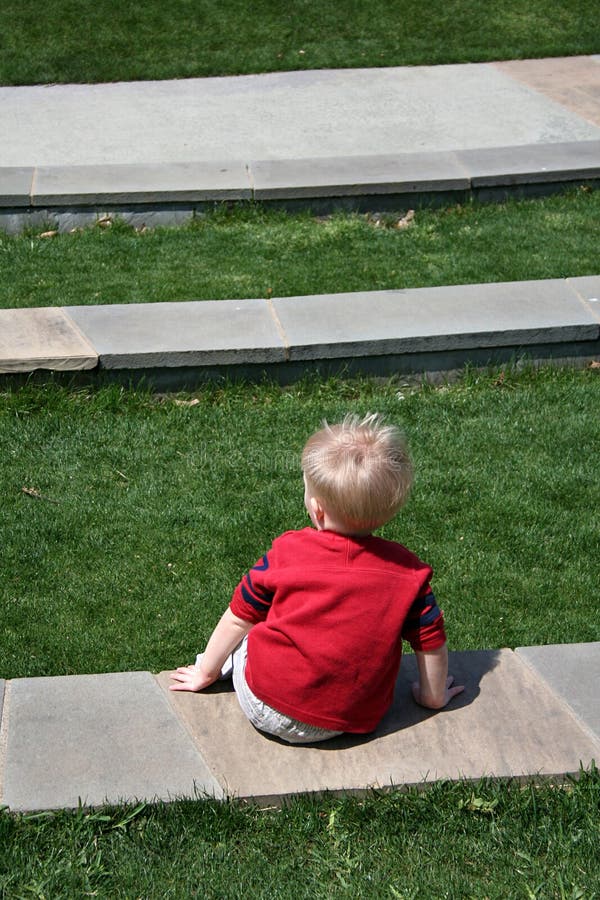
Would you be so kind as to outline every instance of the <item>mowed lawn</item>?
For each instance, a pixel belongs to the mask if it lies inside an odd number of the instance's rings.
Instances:
[[[253,206],[233,209],[220,208],[186,227],[138,231],[121,223],[43,238],[44,230],[14,237],[0,234],[0,307],[9,308],[300,295],[486,282],[559,278],[600,273],[600,243],[597,236],[600,217],[600,192],[576,186],[563,195],[495,204],[470,203],[437,210],[417,210],[412,220],[401,211],[394,215],[336,215],[318,218],[306,213],[293,215]]]
[[[413,65],[473,62],[502,59],[598,53],[597,4],[592,0],[502,0],[494,4],[482,4],[473,0],[432,0],[425,7],[417,0],[399,2],[344,0],[296,0],[291,5],[274,0],[256,0],[251,5],[240,0],[150,0],[142,4],[114,0],[92,3],[81,0],[56,0],[42,5],[34,0],[4,0],[0,8],[0,84],[62,83],[177,78],[302,69]]]
[[[408,545],[435,568],[435,589],[446,614],[451,645],[455,650],[600,640],[600,622],[589,610],[597,589],[600,524],[597,513],[597,460],[600,447],[598,368],[466,376],[455,385],[419,388],[396,381],[311,379],[286,389],[267,384],[203,388],[194,395],[155,396],[114,388],[72,390],[33,386],[0,394],[0,471],[2,551],[0,673],[2,678],[140,669],[161,670],[192,659],[205,642],[243,572],[262,555],[279,532],[306,525],[299,457],[306,438],[326,418],[333,422],[348,412],[382,411],[406,430],[416,463],[417,479],[409,505],[381,533]]]
[[[306,525],[298,457],[307,435],[326,417],[333,421],[348,411],[380,410],[407,430],[418,474],[409,504],[382,534],[405,542],[435,567],[435,589],[445,610],[451,647],[457,649],[600,640],[600,628],[594,610],[600,542],[597,488],[599,369],[583,370],[468,373],[457,383],[434,388],[394,381],[313,379],[286,389],[267,384],[208,387],[191,394],[156,396],[113,388],[28,387],[0,392],[0,520],[3,576],[0,585],[0,678],[169,667],[191,659],[206,639],[241,574],[283,529]],[[591,898],[600,895],[600,777],[595,767],[567,786],[493,782],[433,785],[424,791],[377,793],[361,798],[297,798],[278,811],[213,800],[24,816],[0,812],[0,896],[8,898],[136,897],[385,898]]]

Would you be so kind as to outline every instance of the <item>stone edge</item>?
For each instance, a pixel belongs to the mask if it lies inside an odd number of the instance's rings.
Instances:
[[[599,757],[597,762],[600,764],[600,734],[594,731],[586,721],[581,716],[564,695],[558,692],[535,665],[525,651],[533,649],[538,649],[537,646],[528,647],[515,647],[514,652],[518,658],[537,678],[543,682],[559,704],[566,709],[579,726],[583,732],[597,744],[599,752]]]
[[[230,792],[223,776],[219,777],[207,763],[197,738],[192,732],[184,716],[181,716],[175,705],[168,702],[167,691],[161,683],[159,674],[148,672],[170,710],[171,715],[185,733],[203,762],[207,771],[211,773],[216,788],[221,790],[221,797],[215,790],[215,798],[225,801],[237,797],[241,800],[251,800],[259,805],[278,805],[295,795],[289,794],[267,793],[250,798]],[[564,698],[555,691],[545,678],[519,651],[529,649],[519,647],[509,651],[515,658],[545,690],[549,692],[554,702],[564,709],[577,727],[600,751],[600,737],[589,729]],[[2,805],[5,754],[8,725],[8,715],[2,715],[3,694],[5,690],[8,705],[10,682],[0,679],[0,809]],[[480,777],[494,777],[521,781],[525,783],[532,779],[548,781],[576,776],[579,772],[549,772],[542,775],[536,770],[516,777],[482,771]],[[345,789],[337,789],[332,793],[336,796],[362,796],[375,786],[382,790],[396,790],[408,787],[425,787],[431,782],[425,781],[382,785],[365,785],[359,788]],[[311,795],[318,797],[323,794],[324,790],[320,789]],[[477,780],[470,777],[470,781]]]
[[[578,343],[579,349],[589,349],[591,356],[597,356],[600,337],[600,302],[594,303],[582,286],[597,281],[600,295],[600,275],[547,281],[562,281],[572,296],[580,302],[588,321],[578,325],[568,322],[563,326],[557,324],[542,331],[536,329],[465,334],[454,335],[450,339],[430,336],[358,341],[335,344],[315,344],[310,347],[296,346],[285,332],[271,298],[260,298],[273,322],[279,346],[221,350],[208,348],[196,351],[167,350],[154,353],[150,350],[137,354],[118,354],[102,353],[95,347],[93,334],[87,332],[69,313],[70,307],[59,307],[67,322],[92,351],[96,363],[88,362],[88,372],[100,369],[120,370],[167,369],[225,367],[268,366],[306,361],[334,361],[342,359],[383,358],[391,354],[407,358],[412,355],[423,356],[422,371],[427,371],[426,359],[436,353],[470,352],[500,349],[513,346],[526,352],[527,347]],[[19,367],[19,373],[32,372],[41,368],[59,371],[73,371],[73,361],[64,357],[51,365],[48,360],[32,360],[28,368],[25,363]],[[545,280],[524,282],[539,287]],[[4,375],[16,374],[3,369],[0,358],[0,370]],[[19,314],[21,310],[4,310],[8,314]],[[448,286],[448,290],[455,291],[457,286]],[[377,292],[358,292],[362,295]],[[235,300],[241,305],[247,301]],[[80,361],[76,368],[81,369]]]
[[[401,154],[397,156],[329,157],[300,160],[233,160],[223,164],[232,174],[229,185],[218,164],[205,162],[156,165],[129,164],[63,167],[0,168],[0,208],[6,213],[44,212],[48,207],[57,208],[173,204],[252,200],[319,198],[343,196],[404,195],[438,192],[451,192],[508,186],[592,180],[600,178],[600,140],[434,152],[426,154]],[[190,168],[204,184],[200,187],[191,185]],[[112,191],[106,187],[118,175],[120,190]],[[127,175],[136,186],[128,190]],[[364,178],[370,168],[374,174]]]

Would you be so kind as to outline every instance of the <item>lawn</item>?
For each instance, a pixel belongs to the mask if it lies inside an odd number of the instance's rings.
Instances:
[[[600,534],[597,506],[599,369],[466,373],[457,383],[436,387],[366,379],[320,381],[315,378],[284,389],[270,384],[207,386],[194,393],[160,396],[114,388],[27,387],[0,393],[0,527],[3,534],[0,643],[0,678],[168,667],[190,660],[206,639],[241,574],[282,529],[306,525],[298,458],[305,438],[324,416],[334,421],[347,411],[381,410],[406,429],[416,463],[417,481],[407,508],[381,533],[406,543],[435,566],[435,590],[443,602],[451,646],[457,649],[600,640],[600,625],[589,604],[596,592]],[[372,795],[362,799],[297,798],[280,811],[212,801],[29,816],[0,814],[0,896],[8,898],[139,897],[391,898],[592,898],[600,894],[600,777],[594,768],[566,788],[498,783],[432,785],[428,790]]]
[[[377,794],[361,799],[296,799],[281,811],[262,811],[234,803],[186,802],[165,806],[36,817],[11,817],[0,813],[0,896],[7,898],[50,898],[60,900],[87,896],[156,900],[197,897],[232,900],[242,897],[319,900],[385,900],[483,898],[490,900],[592,900],[600,895],[600,819],[598,815],[600,776],[595,769],[568,788],[503,785],[487,781],[477,785],[437,784],[422,792]]]
[[[315,218],[307,213],[292,215],[256,207],[217,210],[185,228],[159,228],[140,232],[120,223],[47,238],[40,237],[40,232],[17,236],[0,235],[0,307],[31,307],[278,296],[500,281],[559,278],[600,273],[600,248],[596,226],[600,218],[600,192],[579,187],[557,196],[487,205],[474,202],[445,209],[417,211],[407,228],[396,227],[403,216],[343,215]]]
[[[416,388],[394,381],[312,379],[284,389],[270,384],[205,387],[193,395],[154,396],[115,388],[69,390],[53,385],[4,391],[0,396],[0,529],[3,534],[0,643],[0,678],[170,668],[192,659],[203,645],[241,575],[266,550],[276,533],[306,524],[298,459],[305,439],[324,417],[334,421],[348,411],[381,410],[406,429],[416,462],[417,482],[408,507],[381,533],[405,543],[435,567],[435,590],[443,602],[452,648],[467,649],[600,640],[600,621],[589,613],[589,601],[596,593],[600,534],[597,506],[600,386],[597,369],[468,375],[453,386]]]
[[[56,0],[42,5],[34,0],[3,0],[0,11],[0,84],[62,83],[177,78],[302,69],[441,64],[519,58],[587,54],[599,52],[596,0],[507,0],[483,5],[475,0],[431,0],[425,9],[419,0],[390,3],[386,0],[372,0],[367,4],[352,0],[318,3],[313,0],[297,0],[291,5],[276,0],[256,0],[250,5],[240,0],[149,0],[144,4],[106,0],[99,4],[78,0]]]

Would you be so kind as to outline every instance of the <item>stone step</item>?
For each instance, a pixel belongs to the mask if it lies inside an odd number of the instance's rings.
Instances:
[[[254,201],[311,206],[317,213],[341,207],[346,209],[386,210],[432,203],[437,198],[450,203],[465,202],[470,196],[484,200],[531,192],[546,193],[571,182],[597,182],[600,178],[600,139],[565,142],[392,154],[184,162],[8,167],[0,168],[0,228],[14,234],[27,227],[51,226],[63,231],[92,224],[101,216],[116,216],[133,225],[182,224],[215,203]]]
[[[265,372],[292,379],[317,365],[330,363],[378,373],[447,371],[469,362],[482,365],[524,355],[532,359],[594,357],[600,354],[600,275],[575,278],[277,298],[69,307],[54,309],[0,310],[0,373],[25,372],[43,368],[59,370],[93,369],[134,374],[157,386],[167,371],[173,388],[191,372],[197,380],[214,375],[246,374],[248,366],[260,375]]]
[[[600,729],[596,686],[600,669],[600,643],[551,647],[454,652],[450,657],[450,671],[467,689],[445,709],[435,713],[416,706],[410,695],[410,682],[417,676],[414,655],[403,659],[393,706],[373,735],[356,737],[347,735],[319,745],[293,747],[263,736],[248,723],[229,684],[220,683],[197,695],[168,691],[169,672],[154,676],[147,672],[16,679],[0,685],[0,802],[17,812],[132,802],[208,796],[251,799],[263,804],[276,804],[299,793],[362,792],[372,787],[421,785],[444,779],[566,777],[600,759]],[[553,677],[562,669],[572,674],[564,680]]]

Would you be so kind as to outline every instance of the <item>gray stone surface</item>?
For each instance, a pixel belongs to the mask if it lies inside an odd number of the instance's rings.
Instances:
[[[466,149],[457,153],[457,157],[464,165],[470,177],[472,188],[529,183],[530,184],[552,181],[583,180],[600,177],[600,140],[590,141],[547,144],[535,144],[523,146],[501,146],[493,148]]]
[[[33,168],[21,167],[9,167],[5,168],[0,168],[0,204],[9,207],[19,207],[28,206],[30,202],[30,193],[32,185],[33,173]]]
[[[600,139],[600,128],[543,93],[515,80],[492,64],[483,64],[286,72],[232,77],[83,85],[0,87],[0,134],[11,136],[0,143],[0,166],[45,166],[210,161],[383,155]]]
[[[93,368],[97,365],[97,356],[93,348],[77,328],[60,309],[59,308],[32,309],[0,310],[0,373],[29,372],[40,368],[64,371],[85,370]]]
[[[600,751],[600,743],[593,739],[540,679],[511,650],[451,653],[450,670],[467,689],[448,708],[435,714],[417,707],[410,697],[410,683],[417,673],[413,656],[406,656],[402,664],[394,705],[373,736],[358,738],[344,736],[318,746],[293,747],[264,737],[249,724],[240,709],[234,693],[220,685],[216,690],[194,695],[168,692],[169,699],[189,730],[211,771],[229,794],[272,802],[297,793],[365,789],[371,786],[409,785],[441,779],[478,778],[486,774],[501,777],[549,775],[560,776],[578,771],[581,762],[587,767]],[[160,673],[159,682],[168,691],[169,673]]]
[[[87,337],[99,354],[101,366],[105,368],[137,369],[149,366],[168,367],[278,362],[285,359],[284,346],[266,300],[257,299],[242,300],[204,301],[193,302],[69,307],[64,310]]]
[[[600,642],[539,646],[520,648],[516,650],[517,655],[548,684],[551,689],[566,702],[583,724],[596,739],[600,741]],[[596,762],[600,765],[600,757]]]
[[[597,321],[563,279],[542,281],[459,286],[273,299],[273,305],[286,336],[292,360],[327,358],[394,353],[429,352],[467,348],[522,345],[597,339],[600,334]]]
[[[575,290],[580,297],[588,302],[596,303],[600,303],[600,275],[581,275],[576,278],[567,278],[567,284]]]
[[[15,811],[23,811],[77,807],[79,800],[88,806],[142,799],[174,799],[179,796],[221,795],[221,791],[151,675],[145,671],[130,673],[18,679],[11,682],[10,720],[5,764],[3,802]]]
[[[89,204],[108,203],[113,204],[176,201],[235,200],[250,199],[251,194],[247,170],[244,162],[219,162],[112,165],[92,165],[41,167],[37,169],[32,197],[33,206],[43,206],[57,204]]]
[[[449,152],[437,153],[424,152],[419,154],[398,154],[386,156],[360,156],[324,158],[252,161],[249,166],[255,199],[262,200],[282,198],[321,197],[341,195],[404,193],[435,191],[468,190],[469,180],[454,154]]]

